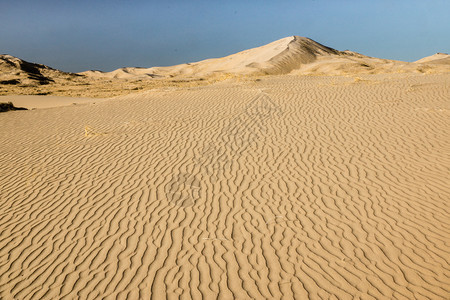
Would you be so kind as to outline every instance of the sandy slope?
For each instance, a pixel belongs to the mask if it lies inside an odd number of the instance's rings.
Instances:
[[[354,77],[276,76],[245,84],[220,83],[212,86],[141,93],[127,96],[118,101],[98,103],[94,106],[70,106],[44,110],[9,112],[0,115],[0,187],[0,299],[106,298],[201,299],[319,299],[359,297],[363,299],[450,299],[450,187],[450,102],[449,75],[420,75],[392,74]]]
[[[355,53],[353,56],[349,55],[344,56],[340,55],[323,56],[308,64],[303,64],[298,68],[293,70],[290,74],[297,75],[346,75],[369,74],[409,73],[416,73],[435,74],[450,73],[450,66],[445,59],[440,60],[418,61],[413,63],[398,61],[369,57]]]
[[[450,63],[450,55],[445,53],[436,53],[436,54],[426,57],[416,61],[415,63],[421,63],[440,64],[444,64],[449,65]]]

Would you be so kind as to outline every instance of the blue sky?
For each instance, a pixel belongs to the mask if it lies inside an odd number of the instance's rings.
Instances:
[[[450,52],[450,0],[338,0],[258,1],[170,0],[160,1],[90,0],[36,0],[32,1],[12,0],[0,0],[0,53],[12,55],[30,61],[44,64],[66,71],[77,72],[92,69],[108,71],[127,66],[137,66],[146,67],[171,65],[227,55],[250,48],[260,46],[291,35],[305,36],[339,50],[347,49],[371,56],[408,61],[412,61],[439,52]]]

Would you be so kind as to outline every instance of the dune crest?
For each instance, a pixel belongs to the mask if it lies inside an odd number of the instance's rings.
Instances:
[[[129,79],[195,77],[206,77],[222,73],[240,75],[280,75],[290,73],[296,75],[334,75],[357,74],[400,73],[406,72],[419,73],[435,73],[450,72],[450,68],[444,62],[448,59],[441,55],[432,59],[425,59],[412,63],[371,57],[348,50],[340,51],[323,45],[309,38],[297,36],[291,36],[273,42],[263,46],[250,49],[220,58],[214,58],[191,63],[165,67],[139,68],[121,68],[111,72],[91,71],[81,72],[82,75],[100,78],[125,78]]]

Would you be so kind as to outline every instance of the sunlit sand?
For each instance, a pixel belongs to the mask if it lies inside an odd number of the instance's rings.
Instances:
[[[110,73],[88,72],[82,76],[40,71],[55,82],[44,85],[28,81],[29,86],[6,84],[1,86],[4,95],[46,91],[55,97],[38,96],[24,97],[17,104],[35,110],[0,113],[0,299],[118,298],[271,299],[361,298],[366,299],[449,299],[450,177],[450,79],[448,56],[438,55],[416,63],[397,62],[368,57],[352,52],[340,52],[303,38],[291,37],[230,57],[165,68],[118,70]],[[87,99],[57,98],[76,95]]]

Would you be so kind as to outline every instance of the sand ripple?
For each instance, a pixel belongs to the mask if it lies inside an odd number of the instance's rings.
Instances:
[[[252,85],[226,84],[190,89],[131,95],[93,106],[79,106],[0,114],[0,187],[0,299],[80,298],[85,299],[107,298],[200,299],[319,299],[360,297],[366,299],[450,299],[450,207],[450,170],[449,75],[376,75],[357,80],[344,77],[302,77],[288,76],[268,77]]]

